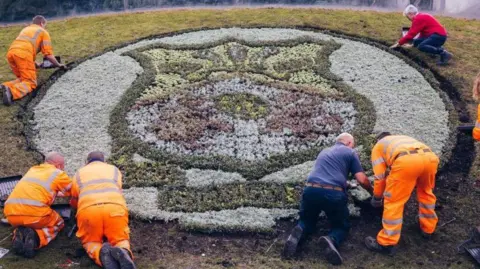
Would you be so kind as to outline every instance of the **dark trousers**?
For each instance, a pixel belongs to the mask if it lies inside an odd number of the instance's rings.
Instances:
[[[437,54],[441,54],[444,52],[444,48],[442,47],[445,43],[448,37],[436,34],[434,34],[427,38],[423,38],[415,39],[413,43],[413,45],[419,49],[421,51],[426,53]]]
[[[302,227],[304,232],[304,236],[307,236],[315,231],[316,224],[321,211],[324,211],[330,223],[331,229],[328,235],[332,238],[337,246],[341,244],[348,234],[350,229],[349,212],[347,205],[348,198],[345,192],[320,188],[306,187],[303,192],[299,215],[301,216],[298,225]]]

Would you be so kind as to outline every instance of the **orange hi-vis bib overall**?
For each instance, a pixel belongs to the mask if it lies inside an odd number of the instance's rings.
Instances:
[[[56,237],[58,233],[64,226],[64,221],[60,215],[49,207],[53,203],[58,192],[61,192],[68,196],[73,183],[66,173],[56,168],[52,164],[45,163],[40,165],[32,167],[17,184],[5,203],[4,213],[8,221],[12,226],[16,227],[20,226],[32,228],[36,231],[40,239],[40,243],[39,248],[44,247]]]
[[[417,198],[419,205],[419,215],[420,227],[425,233],[429,234],[434,233],[438,220],[435,210],[436,198],[433,193],[433,189],[435,185],[435,177],[438,169],[439,159],[431,150],[428,146],[408,136],[387,136],[379,141],[374,147],[372,151],[372,165],[375,176],[374,189],[374,197],[384,197],[384,209],[382,221],[383,229],[377,234],[377,242],[383,246],[389,246],[396,245],[399,241],[402,227],[404,206],[416,186],[417,189]],[[390,171],[387,176],[387,167]]]
[[[37,84],[37,78],[36,73],[35,60],[37,53],[41,51],[44,56],[53,55],[53,52],[49,33],[39,25],[33,24],[24,28],[16,39],[11,45],[7,54],[7,60],[13,72],[17,78],[16,80],[3,83],[6,86],[11,90],[13,100],[21,99],[36,88]]]
[[[473,130],[473,136],[475,140],[480,141],[480,105],[479,103],[477,110],[477,122],[476,120],[475,126]]]
[[[77,217],[78,231],[76,235],[81,241],[84,248],[90,257],[100,266],[102,266],[100,259],[100,251],[105,237],[112,246],[126,249],[131,253],[130,248],[128,220],[128,212],[125,200],[122,193],[122,176],[118,168],[112,165],[97,161],[88,164],[77,171],[72,188],[72,197],[71,206],[78,208]]]

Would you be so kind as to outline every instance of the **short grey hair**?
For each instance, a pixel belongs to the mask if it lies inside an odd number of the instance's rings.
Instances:
[[[407,16],[407,14],[413,14],[415,15],[419,13],[419,12],[418,8],[413,5],[408,5],[405,9],[403,13],[404,16]]]
[[[352,135],[348,133],[347,134],[346,132],[341,134],[336,137],[336,142],[346,143],[345,142],[345,140],[351,139],[350,140],[354,141],[354,139]]]

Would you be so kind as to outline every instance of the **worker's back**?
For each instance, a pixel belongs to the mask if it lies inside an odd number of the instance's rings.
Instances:
[[[51,164],[43,164],[32,167],[17,184],[7,200],[5,204],[5,209],[4,211],[6,216],[12,215],[41,216],[48,215],[51,210],[49,206],[53,203],[55,191],[52,184],[55,179],[59,176],[64,176],[68,182],[68,176]]]
[[[10,46],[9,50],[16,50],[22,52],[26,55],[32,55],[33,59],[35,59],[37,53],[41,51],[45,55],[53,55],[50,36],[48,32],[40,26],[35,24],[33,24],[24,28]]]
[[[429,147],[423,143],[411,137],[402,135],[390,135],[380,140],[374,147],[372,151],[373,160],[377,160],[378,158],[382,158],[386,164],[390,166],[393,162],[395,157],[400,153],[407,151],[418,149],[429,149]]]
[[[78,197],[78,212],[90,206],[97,204],[118,204],[127,208],[125,200],[122,194],[122,177],[119,169],[112,165],[99,161],[95,161],[90,163],[78,170],[73,181],[72,194],[73,197]]]

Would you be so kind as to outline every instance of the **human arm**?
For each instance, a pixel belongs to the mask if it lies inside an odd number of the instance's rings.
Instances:
[[[52,183],[53,187],[52,189],[57,193],[60,192],[65,196],[70,196],[71,192],[72,185],[72,181],[70,177],[64,172],[62,171],[54,180]]]
[[[368,178],[364,172],[359,172],[354,175],[358,183],[366,190],[370,193],[374,192],[370,182]]]
[[[383,157],[380,144],[378,142],[372,150],[371,161],[375,179],[374,182],[373,196],[377,199],[381,199],[385,190],[386,186],[387,166]]]
[[[54,55],[50,36],[48,32],[44,31],[40,45],[41,51],[45,58],[47,58],[53,65],[53,66],[65,69],[66,67],[65,65],[58,62]]]
[[[79,189],[78,184],[75,183],[77,182],[73,182],[72,187],[70,192],[71,196],[70,205],[72,208],[77,209],[78,205]],[[74,178],[77,178],[78,175],[76,174]]]
[[[411,27],[407,34],[398,41],[398,46],[402,46],[407,43],[411,41],[422,31],[425,26],[425,21],[422,16],[421,18],[418,14],[414,19]]]

